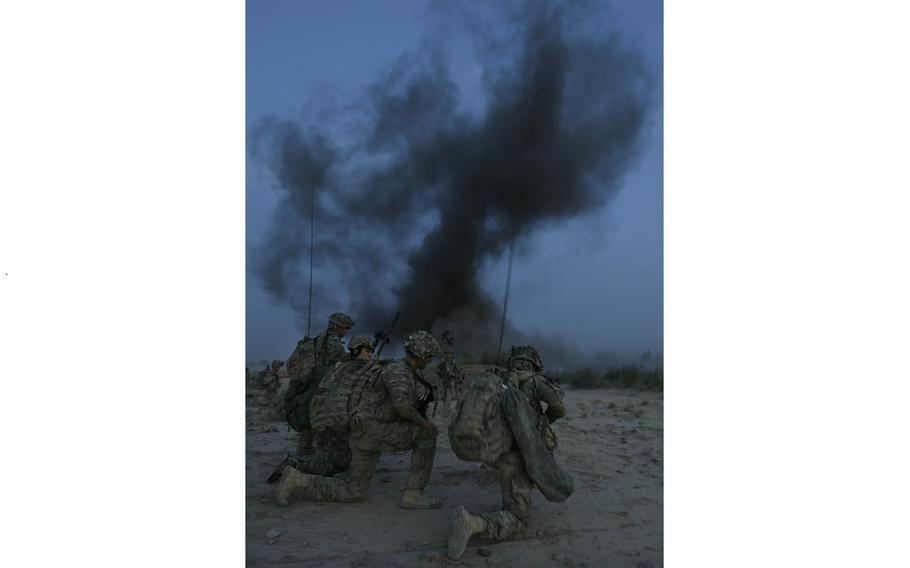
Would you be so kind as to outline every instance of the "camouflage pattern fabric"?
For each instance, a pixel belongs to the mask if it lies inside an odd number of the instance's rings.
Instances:
[[[303,490],[302,497],[308,500],[340,502],[348,502],[361,501],[367,498],[369,485],[382,452],[412,450],[411,463],[407,489],[424,489],[431,475],[436,447],[436,438],[426,429],[416,424],[403,422],[382,423],[357,421],[357,425],[352,425],[350,474],[351,481],[328,477],[320,477],[314,480],[310,486]]]
[[[564,393],[558,385],[540,373],[524,370],[513,370],[509,375],[509,382],[518,389],[526,396],[541,418],[538,422],[538,426],[549,450],[557,448],[557,439],[550,423],[566,415],[566,408],[563,401]],[[542,407],[542,401],[548,404],[545,412]]]
[[[381,372],[368,379],[361,387],[355,398],[352,410],[359,415],[362,420],[374,420],[378,422],[390,422],[398,420],[420,423],[424,419],[414,407],[418,397],[416,378],[405,361],[393,361],[382,367]]]
[[[329,318],[329,325],[332,326],[351,328],[355,326],[354,322],[351,317],[341,312],[337,312],[332,314]]]
[[[271,369],[264,369],[260,374],[258,378],[259,385],[267,391],[270,395],[274,395],[278,390],[280,383],[280,378],[276,373],[272,373]]]
[[[308,378],[316,367],[327,366],[349,359],[349,354],[345,350],[342,338],[333,333],[326,332],[312,339],[306,338],[299,341],[294,351],[287,361],[287,371],[292,380],[302,380]]]
[[[315,449],[313,442],[314,434],[310,426],[306,425],[300,429],[295,451],[298,456],[307,456],[314,455]]]
[[[407,488],[423,490],[431,474],[436,448],[436,436],[421,425],[423,419],[414,407],[416,400],[416,378],[405,362],[395,361],[381,366],[381,371],[372,375],[363,385],[355,402],[350,423],[350,446],[351,452],[350,471],[351,481],[327,477],[318,477],[301,493],[304,499],[322,501],[348,502],[365,500],[381,452],[412,450],[410,472]]]
[[[367,372],[373,372],[374,367],[378,370],[381,363],[357,359],[335,364],[318,385],[310,406],[310,420],[312,427],[315,431],[327,429],[345,433],[349,432],[348,423],[351,412],[351,399],[354,392],[359,387],[358,383],[367,379]]]
[[[505,388],[502,377],[492,370],[488,369],[474,377],[458,404],[456,415],[449,425],[448,434],[452,450],[458,458],[467,461],[476,461],[491,465],[512,447],[514,439],[507,423],[501,406],[502,394]]]
[[[484,522],[484,529],[480,536],[496,540],[505,540],[522,531],[525,527],[530,515],[530,499],[531,493],[535,486],[526,471],[522,456],[518,451],[512,450],[502,455],[498,461],[491,465],[501,473],[502,510],[480,515]]]
[[[285,414],[294,428],[302,434],[298,442],[298,454],[305,455],[312,453],[312,430],[303,420],[294,420],[293,415],[308,413],[309,405],[315,390],[314,380],[321,380],[326,371],[336,363],[347,360],[351,357],[345,351],[342,339],[334,333],[327,331],[313,339],[305,338],[299,342],[294,352],[288,360],[287,367],[291,379],[284,397]]]
[[[514,447],[518,449],[523,459],[526,472],[540,491],[549,501],[563,502],[574,492],[574,482],[571,475],[561,468],[554,458],[551,448],[547,447],[545,438],[539,430],[539,415],[519,389],[510,386],[502,395],[502,408],[515,442]]]
[[[509,368],[512,369],[519,367],[518,363],[527,363],[531,365],[530,369],[541,371],[543,368],[543,364],[539,354],[534,346],[512,346],[509,361]]]
[[[314,455],[298,460],[293,467],[303,473],[326,476],[330,476],[347,470],[350,464],[352,455],[347,434],[326,430],[313,433]]]
[[[348,351],[353,354],[357,350],[361,348],[366,348],[371,349],[375,347],[375,341],[373,336],[365,335],[356,335],[348,342]]]
[[[484,528],[476,535],[495,540],[505,540],[524,530],[530,514],[530,493],[536,486],[528,473],[524,457],[518,447],[514,447],[489,464],[501,473],[502,509],[498,511],[480,515]],[[555,436],[549,428],[549,422],[565,416],[564,394],[558,385],[537,372],[537,362],[524,360],[515,365],[507,380],[525,395],[538,416],[538,426],[545,425],[553,437],[553,447],[555,447]],[[545,432],[540,432],[548,448],[552,451]],[[543,411],[541,402],[547,402],[547,410]]]
[[[447,404],[456,401],[461,398],[465,387],[465,375],[454,361],[443,360],[436,368],[436,372],[443,389],[443,399]]]
[[[431,334],[423,330],[419,330],[411,333],[404,337],[403,343],[406,351],[418,357],[431,357],[436,355],[440,352],[440,348],[439,344]]]
[[[310,374],[316,363],[316,346],[321,336],[314,339],[306,338],[300,340],[297,344],[294,351],[288,359],[286,367],[289,375],[292,381],[302,379]]]
[[[347,470],[351,460],[351,453],[349,445],[349,400],[356,383],[362,379],[363,372],[370,361],[352,360],[336,364],[319,383],[310,407],[310,426],[301,433],[301,438],[311,436],[312,444],[312,456],[298,461],[297,469],[302,472],[317,475],[331,475]],[[309,446],[305,443],[298,443],[298,454],[305,455],[309,450]]]

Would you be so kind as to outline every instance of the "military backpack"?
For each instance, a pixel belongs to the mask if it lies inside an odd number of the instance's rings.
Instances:
[[[289,373],[292,377],[284,397],[285,407],[285,417],[291,427],[296,431],[301,432],[310,426],[310,407],[318,385],[329,369],[330,365],[326,357],[317,357],[317,339],[305,338],[298,343],[298,347],[289,359],[287,364]]]
[[[513,437],[504,416],[501,404],[503,394],[508,388],[507,383],[492,369],[487,369],[480,373],[466,386],[464,394],[457,406],[456,414],[448,429],[450,444],[456,456],[463,460],[493,464],[512,447]]]
[[[353,399],[360,393],[364,384],[380,374],[383,366],[383,362],[371,361],[353,360],[338,364],[329,371],[317,387],[310,406],[310,421],[314,431],[330,430],[339,433],[349,433],[349,419],[352,408]]]

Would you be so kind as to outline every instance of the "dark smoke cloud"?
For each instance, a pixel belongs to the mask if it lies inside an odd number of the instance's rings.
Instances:
[[[478,277],[483,261],[503,255],[512,241],[519,242],[536,230],[596,210],[607,203],[638,156],[650,98],[651,82],[636,54],[624,48],[616,37],[584,32],[590,26],[578,6],[535,1],[492,14],[467,10],[460,4],[443,4],[440,12],[468,25],[480,66],[485,105],[481,113],[466,111],[461,91],[451,75],[443,40],[427,40],[418,52],[405,55],[364,89],[364,95],[344,108],[317,114],[333,118],[301,124],[267,118],[252,130],[252,151],[273,170],[283,196],[265,245],[254,253],[254,270],[275,300],[289,305],[306,321],[309,267],[310,190],[318,191],[314,328],[319,329],[330,312],[343,309],[353,315],[360,333],[384,327],[398,309],[402,312],[399,333],[421,328],[436,331],[451,327],[476,351],[495,350],[501,307],[479,286]],[[509,337],[517,342],[526,337],[511,328]]]

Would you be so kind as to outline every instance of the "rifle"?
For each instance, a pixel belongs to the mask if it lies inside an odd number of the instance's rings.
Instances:
[[[375,340],[380,344],[374,358],[378,360],[385,345],[390,342],[391,334],[400,316],[400,309],[394,317],[387,331],[381,330],[376,332],[374,335]]]
[[[420,414],[424,419],[428,419],[427,414],[427,409],[430,403],[436,401],[436,387],[425,380],[417,370],[414,374],[418,382],[424,386],[427,390],[426,394],[420,398],[415,403],[415,407]]]

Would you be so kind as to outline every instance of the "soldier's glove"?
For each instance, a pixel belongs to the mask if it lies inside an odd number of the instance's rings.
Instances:
[[[544,415],[539,415],[537,424],[538,428],[547,448],[551,453],[556,448],[557,444],[556,435],[550,425],[551,423],[548,417]]]
[[[545,415],[539,415],[537,422],[537,427],[540,432],[545,432],[550,425],[550,419]]]

